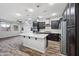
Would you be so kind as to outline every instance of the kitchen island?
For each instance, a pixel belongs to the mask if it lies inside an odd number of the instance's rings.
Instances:
[[[47,45],[47,41],[46,38],[48,34],[43,34],[31,33],[25,34],[27,33],[21,33],[23,34],[19,34],[23,37],[23,46],[33,49],[34,49],[40,52],[44,53],[46,50],[48,43]]]

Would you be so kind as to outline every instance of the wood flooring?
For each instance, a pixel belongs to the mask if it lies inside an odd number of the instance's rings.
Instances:
[[[63,56],[65,55],[61,54],[60,49],[60,42],[48,40],[48,45],[47,49],[45,53],[42,53],[32,49],[26,47],[22,47],[21,50],[22,51],[25,53],[29,54],[31,56]]]

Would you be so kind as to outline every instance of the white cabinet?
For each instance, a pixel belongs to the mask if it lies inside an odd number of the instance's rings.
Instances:
[[[42,37],[37,36],[37,38],[34,34],[33,36],[29,35],[30,36],[26,35],[25,34],[25,38],[23,40],[23,45],[26,47],[30,47],[28,48],[34,49],[43,53],[46,51],[46,36],[48,36],[44,34],[45,36],[44,38]],[[42,35],[40,34],[39,34],[40,36]]]

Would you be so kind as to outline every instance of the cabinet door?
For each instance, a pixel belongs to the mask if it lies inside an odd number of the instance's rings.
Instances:
[[[69,55],[74,56],[75,54],[75,28],[68,28],[67,31],[67,55]]]
[[[54,29],[58,29],[59,25],[59,21],[51,21],[51,28]]]

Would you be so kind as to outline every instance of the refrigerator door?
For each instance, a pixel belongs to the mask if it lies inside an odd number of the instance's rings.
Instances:
[[[75,54],[75,28],[67,28],[67,55],[72,56],[76,55]]]

